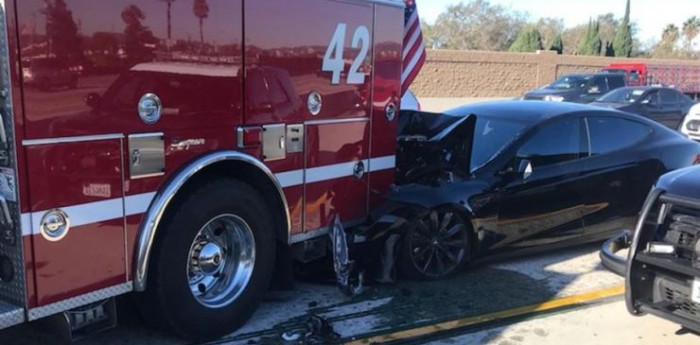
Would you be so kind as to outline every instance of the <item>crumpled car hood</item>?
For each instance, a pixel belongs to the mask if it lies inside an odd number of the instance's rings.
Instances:
[[[433,173],[441,173],[447,170],[462,176],[469,176],[473,135],[476,121],[476,115],[459,116],[418,111],[401,111],[399,118],[399,124],[397,140],[397,184],[403,184],[415,182],[418,177],[429,175]]]

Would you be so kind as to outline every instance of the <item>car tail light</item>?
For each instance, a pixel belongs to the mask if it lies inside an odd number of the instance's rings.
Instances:
[[[238,145],[239,148],[250,148],[259,147],[262,142],[262,137],[263,127],[239,127],[237,131],[237,135]]]
[[[694,165],[700,164],[700,154],[696,154],[692,163]]]

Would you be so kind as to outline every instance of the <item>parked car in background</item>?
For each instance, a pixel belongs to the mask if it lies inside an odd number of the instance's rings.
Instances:
[[[552,83],[542,88],[528,92],[524,95],[523,99],[528,100],[539,100],[561,102],[588,103],[592,102],[597,98],[612,90],[626,86],[625,75],[621,73],[607,73],[579,74],[573,74],[562,76]]]
[[[682,123],[686,115],[695,102],[687,96],[675,89],[666,87],[643,86],[620,88],[609,92],[596,100],[592,105],[614,108],[619,110],[644,116],[652,120],[660,123],[672,129],[680,129]]]
[[[601,251],[601,258],[605,267],[626,278],[625,298],[628,311],[634,315],[651,314],[674,322],[696,332],[700,331],[700,167],[692,167],[671,172],[662,176],[647,196],[636,225],[632,231],[626,231],[606,242]],[[628,248],[627,258],[615,253]]]
[[[398,268],[406,276],[417,279],[438,279],[454,273],[471,260],[494,254],[510,254],[544,245],[571,245],[606,239],[623,227],[632,224],[647,192],[657,178],[663,173],[694,164],[700,153],[700,145],[657,123],[638,116],[603,108],[577,104],[534,101],[503,101],[469,105],[439,114],[405,111],[400,116],[396,173],[397,189],[389,195],[390,203],[397,205],[396,214],[411,218],[402,238]]]
[[[680,129],[682,133],[686,135],[691,139],[698,141],[700,141],[700,104],[694,104],[690,109],[686,115]]]
[[[46,91],[54,87],[67,87],[73,89],[77,88],[78,80],[82,67],[79,63],[70,63],[72,61],[55,58],[36,58],[22,61],[22,74],[25,84],[37,87],[43,91]]]

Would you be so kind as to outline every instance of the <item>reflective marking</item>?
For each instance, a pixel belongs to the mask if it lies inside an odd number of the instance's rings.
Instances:
[[[127,196],[124,200],[124,205],[122,205],[122,198],[117,198],[82,204],[60,207],[67,214],[70,219],[72,227],[76,227],[91,224],[122,218],[124,215],[129,216],[145,213],[156,194],[155,192],[141,194]],[[304,178],[306,174],[306,183],[313,183],[353,176],[355,166],[359,161],[343,163],[307,169],[305,173],[303,169],[274,174],[283,188],[304,185]],[[52,209],[28,213],[23,213],[21,216],[22,236],[38,235],[42,216]],[[373,172],[395,168],[395,156],[385,156],[362,161],[365,165],[366,172]]]
[[[353,176],[355,167],[359,161],[349,162],[319,167],[306,169],[306,176],[305,183],[312,183],[326,181],[346,177]],[[363,160],[365,167],[367,166],[367,161]]]
[[[391,169],[395,168],[396,162],[396,156],[388,156],[372,159],[370,159],[369,164],[369,171],[372,172]]]
[[[292,171],[274,174],[282,188],[295,186],[303,184],[303,179],[304,177],[303,170],[296,170]]]
[[[152,201],[156,194],[155,191],[151,193],[147,193],[129,196],[125,197],[125,215],[128,216],[140,214],[146,212]]]
[[[25,213],[21,214],[21,220],[22,236],[28,236],[32,234],[32,224],[31,213]]]
[[[127,196],[124,200],[124,204],[122,204],[122,198],[118,198],[63,207],[58,207],[68,215],[72,227],[76,227],[91,224],[117,219],[121,219],[124,215],[128,216],[145,213],[156,193],[155,192]],[[39,227],[43,215],[52,209],[47,210],[22,214],[21,219],[23,236],[36,235],[40,233]]]
[[[532,305],[476,316],[419,327],[402,331],[360,339],[345,344],[348,345],[355,345],[381,343],[403,340],[414,338],[437,332],[447,331],[515,317],[540,312],[544,312],[571,306],[588,303],[605,298],[618,296],[624,294],[624,285],[619,285],[613,287],[582,294],[555,299],[539,304]]]
[[[340,178],[353,176],[355,166],[359,161],[348,162],[306,169],[306,183],[312,183],[326,181]],[[395,156],[391,156],[379,157],[361,161],[365,166],[365,172],[373,172],[395,168]],[[304,184],[304,169],[290,171],[274,174],[283,188],[295,186]]]
[[[23,146],[33,146],[53,144],[70,143],[110,140],[117,139],[121,139],[125,137],[124,134],[105,134],[103,135],[97,135],[79,136],[69,137],[51,138],[41,139],[23,140],[22,142]]]

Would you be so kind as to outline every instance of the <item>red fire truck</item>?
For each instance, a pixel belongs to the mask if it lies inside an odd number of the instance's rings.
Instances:
[[[657,84],[675,87],[684,93],[696,98],[700,95],[700,65],[685,65],[663,64],[637,63],[614,63],[603,69],[603,71],[614,72],[621,72],[626,74],[628,86],[652,85]]]
[[[312,251],[337,214],[345,226],[362,222],[394,180],[396,118],[401,89],[404,2],[400,0],[178,0],[146,1],[0,0],[0,69],[1,73],[0,138],[0,329],[59,314],[74,332],[95,327],[112,319],[113,297],[133,292],[146,318],[165,331],[190,339],[214,338],[234,329],[251,317],[271,279],[287,281],[291,259]]]

